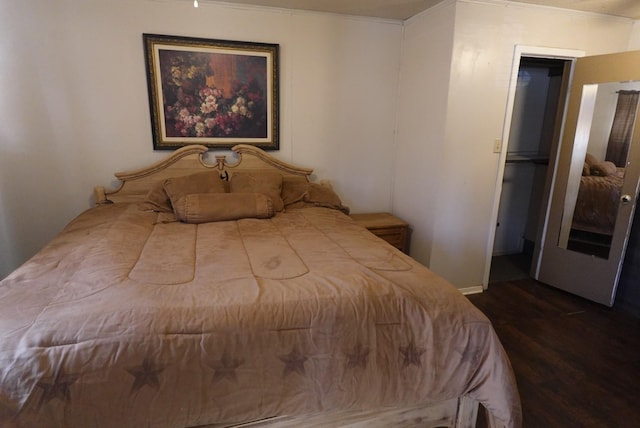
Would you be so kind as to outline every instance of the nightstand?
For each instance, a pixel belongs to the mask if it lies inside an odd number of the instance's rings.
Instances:
[[[365,213],[361,214],[355,214],[349,215],[352,219],[366,228],[374,234],[388,242],[395,247],[406,253],[408,249],[408,239],[409,235],[408,231],[409,225],[404,221],[388,213]]]

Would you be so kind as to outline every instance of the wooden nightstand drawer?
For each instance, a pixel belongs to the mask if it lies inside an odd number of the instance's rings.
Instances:
[[[379,237],[390,243],[390,244],[404,252],[408,251],[408,223],[388,213],[367,213],[363,214],[352,214],[351,218]]]

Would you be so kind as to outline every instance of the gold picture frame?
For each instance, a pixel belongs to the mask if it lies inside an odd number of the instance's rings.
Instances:
[[[150,34],[143,34],[154,150],[172,150],[191,144],[198,144],[213,148],[230,148],[237,144],[250,144],[265,150],[279,150],[279,94],[278,77],[279,45],[275,44],[208,39]]]

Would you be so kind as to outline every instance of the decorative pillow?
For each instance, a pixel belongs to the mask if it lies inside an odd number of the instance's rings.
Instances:
[[[587,153],[585,157],[585,163],[587,163],[588,164],[590,168],[594,165],[600,163],[600,162],[596,157],[589,153]]]
[[[331,186],[326,184],[309,183],[309,191],[305,197],[305,202],[308,202],[339,207],[337,206],[342,206],[342,202],[338,196],[333,190]]]
[[[292,201],[287,206],[291,208],[318,207],[323,207],[340,210],[346,214],[349,214],[350,210],[348,207],[343,205],[339,197],[333,190],[330,184],[306,183],[307,190],[303,194],[302,200]]]
[[[160,181],[153,186],[146,196],[145,201],[141,202],[138,206],[140,210],[168,213],[173,213],[171,202],[163,186],[163,181]]]
[[[182,222],[198,224],[200,223],[220,221],[233,220],[245,218],[271,218],[274,214],[273,205],[271,200],[268,196],[258,193],[202,193],[200,194],[188,194],[178,199],[173,205],[176,218]]]
[[[164,180],[163,187],[170,200],[172,205],[182,197],[190,194],[209,193],[225,193],[224,181],[220,178],[218,171],[212,170],[179,177],[174,177]]]
[[[277,212],[284,210],[284,204],[281,195],[282,184],[283,180],[282,175],[278,173],[260,172],[237,172],[232,175],[230,182],[230,193],[260,193],[269,197],[272,201],[274,210]]]
[[[285,207],[294,203],[299,202],[304,200],[304,198],[309,190],[309,181],[304,177],[283,177],[281,196]]]
[[[606,176],[617,173],[617,168],[615,164],[609,161],[605,161],[591,166],[590,170],[590,174],[596,176]]]

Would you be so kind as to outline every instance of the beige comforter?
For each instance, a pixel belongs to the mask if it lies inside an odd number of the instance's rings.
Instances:
[[[481,402],[509,427],[520,425],[520,405],[510,365],[489,321],[450,284],[360,227],[339,211],[322,208],[293,209],[267,220],[249,219],[193,225],[167,221],[166,215],[140,211],[135,205],[119,204],[91,209],[78,217],[40,253],[0,283],[0,426],[121,427],[182,427],[246,421],[281,414],[297,414],[334,409],[406,406],[451,398],[467,393]]]
[[[617,173],[605,176],[582,176],[574,212],[572,228],[608,235],[612,235],[614,230],[624,177],[624,169],[620,168]]]

